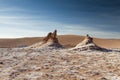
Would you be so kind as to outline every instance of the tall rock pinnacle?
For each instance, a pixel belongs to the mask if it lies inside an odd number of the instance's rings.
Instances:
[[[46,37],[42,40],[42,42],[37,43],[31,46],[34,48],[43,47],[53,46],[54,47],[62,47],[58,40],[57,35],[57,30],[54,30],[54,32],[49,32]]]

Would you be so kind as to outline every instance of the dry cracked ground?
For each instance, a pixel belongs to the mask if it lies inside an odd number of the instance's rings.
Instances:
[[[91,51],[83,51],[81,52],[73,51],[66,49],[54,49],[50,48],[40,49],[23,49],[25,48],[19,49],[13,49],[7,48],[9,49],[1,48],[0,51],[0,80],[120,80],[120,52],[109,52]]]

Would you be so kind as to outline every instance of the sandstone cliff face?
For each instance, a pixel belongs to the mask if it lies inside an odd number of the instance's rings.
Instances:
[[[31,48],[35,48],[46,47],[54,47],[58,48],[62,47],[58,40],[57,35],[57,30],[53,31],[55,32],[49,32],[47,36],[42,40],[42,42],[37,43],[31,46]]]

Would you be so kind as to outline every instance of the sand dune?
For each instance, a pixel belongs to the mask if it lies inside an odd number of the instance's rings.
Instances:
[[[11,47],[9,48],[18,47],[28,46],[40,41],[44,38],[42,37],[32,37],[30,38],[24,38],[10,39],[0,39],[0,47],[2,48],[4,48]],[[60,43],[65,47],[70,48],[68,47],[73,47],[77,45],[79,43],[84,39],[84,36],[74,35],[59,35],[58,38]],[[120,48],[120,39],[106,39],[94,38],[94,42],[98,45],[105,48]]]

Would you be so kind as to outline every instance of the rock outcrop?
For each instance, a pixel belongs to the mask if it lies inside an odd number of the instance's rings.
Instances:
[[[77,46],[71,49],[76,50],[83,51],[88,50],[92,50],[105,51],[109,51],[107,49],[103,48],[102,48],[98,46],[93,42],[93,38],[91,37],[87,34],[84,40],[77,45],[75,45]]]
[[[80,43],[75,47],[77,47],[82,46],[93,43],[93,38],[91,38],[88,34],[84,37],[86,38]]]
[[[42,41],[42,42],[37,43],[31,46],[31,48],[35,48],[46,47],[52,47],[61,48],[62,47],[58,40],[57,35],[57,30],[56,30],[52,33],[53,32],[48,33],[48,34]]]
[[[51,42],[55,43],[59,43],[57,37],[57,30],[56,30],[52,33],[53,32],[48,33],[47,38],[46,36],[43,40],[44,43]]]

